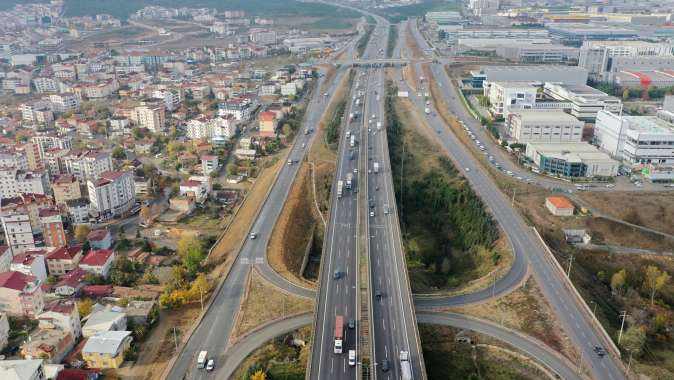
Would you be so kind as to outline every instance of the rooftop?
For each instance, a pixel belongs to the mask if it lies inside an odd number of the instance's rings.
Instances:
[[[565,112],[561,111],[530,111],[526,111],[514,112],[522,121],[527,122],[533,123],[538,122],[556,122],[579,123],[583,124],[577,119],[573,116]]]
[[[113,250],[102,249],[100,250],[92,250],[81,260],[80,265],[97,266],[101,266],[105,264],[113,254]]]
[[[4,380],[23,380],[32,379],[34,375],[42,365],[43,361],[42,359],[36,359],[34,360],[4,360],[0,361],[0,377]]]
[[[548,157],[557,158],[572,162],[580,162],[596,160],[612,160],[609,155],[601,151],[596,147],[590,144],[583,142],[573,143],[575,142],[557,143],[534,143],[528,143],[531,149],[535,149],[538,153]]]
[[[87,236],[87,240],[100,241],[106,238],[110,233],[109,229],[104,228],[103,229],[99,229],[91,231]]]
[[[126,338],[131,335],[131,331],[104,331],[106,332],[101,332],[89,338],[82,351],[85,353],[101,353],[114,355],[117,354],[120,347]]]
[[[558,209],[567,209],[571,208],[571,209],[575,208],[573,204],[565,197],[557,196],[551,196],[553,197],[548,197],[547,196],[546,201],[550,203]]]
[[[12,271],[0,273],[0,288],[8,288],[20,291],[23,291],[28,281],[32,281],[36,278],[33,276],[28,276],[20,272]]]
[[[668,122],[655,116],[623,116],[623,120],[627,121],[627,126],[630,130],[642,133],[649,134],[671,135],[674,134],[674,124]]]

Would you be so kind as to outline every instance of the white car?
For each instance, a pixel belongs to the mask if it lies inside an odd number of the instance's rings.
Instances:
[[[607,183],[606,188],[613,188],[616,186],[613,184],[608,184]]]
[[[356,364],[356,354],[355,350],[349,350],[348,357],[348,362],[349,366],[355,366]]]
[[[358,173],[358,169],[356,168],[354,168],[353,171],[354,174],[357,174]]]
[[[214,359],[209,359],[206,366],[206,371],[212,371],[214,368]]]
[[[374,211],[370,211],[370,217],[374,217],[375,215]]]
[[[252,240],[256,239],[257,235],[258,234],[254,232],[250,234],[250,239]]]
[[[465,170],[466,172],[470,172],[470,168],[466,167]]]

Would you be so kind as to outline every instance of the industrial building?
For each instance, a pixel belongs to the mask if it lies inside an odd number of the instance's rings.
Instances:
[[[646,71],[642,70],[623,70],[614,74],[614,83],[622,88],[635,89],[640,89],[663,88],[674,87],[674,70],[670,69],[663,69],[661,70]],[[672,59],[672,65],[674,65],[674,56]]]
[[[597,113],[601,110],[606,110],[611,112],[620,113],[622,109],[622,101],[616,97],[611,96],[601,91],[584,84],[580,85],[573,85],[557,82],[546,82],[544,85],[544,95],[555,100],[570,103],[569,113],[577,119],[590,122],[595,120]]]
[[[584,123],[572,116],[560,110],[553,110],[549,111],[526,111],[514,112],[508,116],[509,133],[512,138],[516,139],[518,143],[543,142],[580,142],[582,138],[582,134]]]
[[[590,79],[597,81],[613,82],[612,74],[626,69],[649,70],[671,67],[674,63],[674,43],[654,43],[642,41],[585,41],[580,49],[578,66],[588,69]]]
[[[505,117],[511,112],[511,108],[524,109],[529,109],[533,108],[536,101],[537,88],[527,81],[486,81],[484,84],[484,95],[489,98],[490,106],[489,111],[496,117]]]
[[[655,116],[625,116],[605,111],[599,111],[597,118],[594,135],[595,143],[615,158],[633,166],[639,166],[648,164],[665,165],[674,165],[674,124]]]
[[[580,44],[584,41],[593,40],[636,40],[639,36],[637,32],[629,29],[604,26],[593,24],[571,23],[550,23],[545,25],[553,37],[565,42],[572,43],[576,43]]]
[[[588,75],[587,69],[580,67],[555,65],[539,66],[482,66],[479,71],[471,71],[470,85],[475,88],[483,88],[483,81],[524,81],[544,83],[545,82],[562,82],[571,85],[584,85],[587,83]]]
[[[457,53],[474,52],[490,53],[494,55],[514,62],[534,64],[536,63],[545,64],[555,64],[573,62],[577,61],[578,57],[578,48],[554,44],[551,43],[549,38],[533,38],[525,37],[521,38],[511,37],[505,37],[501,38],[459,38],[457,41]]]
[[[526,157],[541,171],[549,174],[567,177],[612,177],[617,175],[620,163],[594,146],[587,143],[579,142],[569,142],[567,143],[528,143],[526,149]]]
[[[462,23],[464,19],[459,12],[451,11],[440,11],[438,12],[426,12],[425,17],[426,21],[430,23],[434,23],[438,25],[451,25],[458,24]]]

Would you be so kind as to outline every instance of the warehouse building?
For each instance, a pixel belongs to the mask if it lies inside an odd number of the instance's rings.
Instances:
[[[587,69],[581,67],[556,65],[547,65],[543,66],[482,66],[479,71],[471,71],[470,83],[475,88],[483,88],[483,81],[521,81],[538,82],[542,83],[547,82],[562,82],[571,85],[584,85],[587,83],[588,75]]]
[[[526,149],[526,157],[541,171],[553,175],[565,177],[612,177],[617,175],[620,164],[606,153],[587,143],[577,142],[571,142],[569,143],[528,143]]]
[[[670,69],[664,69],[660,70],[650,71],[638,70],[624,70],[615,74],[614,79],[615,84],[623,88],[633,89],[654,88],[663,88],[674,87],[674,70]],[[674,66],[674,57],[671,62]]]
[[[603,26],[593,24],[567,23],[555,24],[551,23],[546,25],[551,35],[555,38],[568,43],[575,43],[579,44],[584,41],[593,40],[636,40],[639,36],[637,32],[629,29]]]
[[[516,139],[518,143],[543,142],[581,142],[584,123],[572,116],[560,110],[552,110],[550,111],[525,111],[515,112],[509,115],[509,133],[512,138]]]
[[[570,107],[568,110],[571,115],[580,120],[592,122],[596,119],[597,113],[601,110],[605,110],[616,113],[620,113],[622,109],[622,101],[616,97],[611,96],[601,91],[584,84],[577,84],[575,85],[557,82],[548,82],[544,84],[544,95],[552,99],[563,102],[570,102]]]

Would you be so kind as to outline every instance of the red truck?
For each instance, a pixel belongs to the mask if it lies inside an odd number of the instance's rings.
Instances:
[[[334,353],[341,354],[343,350],[344,330],[344,317],[340,315],[337,315],[335,321],[335,338]]]

